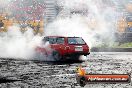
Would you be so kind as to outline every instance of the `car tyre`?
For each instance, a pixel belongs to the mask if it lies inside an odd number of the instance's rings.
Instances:
[[[86,85],[86,81],[84,77],[81,77],[79,81],[80,86],[83,87]]]
[[[52,55],[55,61],[61,61],[61,57],[62,58],[59,52],[55,51],[54,52],[53,50]]]

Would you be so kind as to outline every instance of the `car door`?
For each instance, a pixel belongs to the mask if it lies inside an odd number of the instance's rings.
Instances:
[[[66,51],[65,48],[65,38],[63,37],[60,37],[56,38],[56,48],[58,52],[62,55],[64,55]]]

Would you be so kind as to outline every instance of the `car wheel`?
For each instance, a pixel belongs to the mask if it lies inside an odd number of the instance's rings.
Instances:
[[[61,61],[61,57],[62,58],[60,54],[58,53],[60,52],[54,51],[53,50],[52,55],[55,61]]]
[[[72,59],[75,61],[79,61],[79,55],[74,55],[76,56],[72,56],[71,60]]]
[[[79,81],[80,86],[83,87],[86,85],[86,81],[84,77],[81,77]]]

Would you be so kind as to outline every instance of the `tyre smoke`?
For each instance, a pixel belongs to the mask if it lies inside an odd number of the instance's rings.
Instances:
[[[20,27],[15,25],[16,26],[9,27],[8,31],[6,33],[2,32],[0,34],[0,57],[5,58],[18,58],[27,59],[27,58],[29,59],[34,57],[35,51],[36,46],[40,44],[41,42],[41,38],[43,38],[37,35],[35,37],[32,30],[34,29],[27,28],[28,30],[24,33],[23,34],[20,30]]]
[[[117,12],[115,6],[117,4],[112,5],[112,6],[107,3],[104,2],[104,0],[61,0],[57,0],[57,5],[59,8],[59,12],[56,19],[51,23],[50,23],[45,27],[44,32],[44,36],[50,35],[65,36],[76,36],[83,37],[83,38],[91,48],[99,44],[105,43],[109,45],[113,44],[112,43],[115,39],[113,33],[115,32],[116,28],[116,22],[120,14]],[[28,28],[28,29],[25,33],[21,33],[20,28],[19,26],[14,25],[8,29],[7,33],[0,32],[0,57],[7,58],[22,58],[26,59],[29,58],[33,58],[35,54],[35,48],[42,43],[41,41],[43,37],[36,35],[34,37],[33,30],[33,29]],[[114,4],[114,0],[110,1]]]
[[[104,43],[108,44],[110,46],[115,39],[114,37],[114,33],[116,30],[116,23],[118,18],[118,14],[114,8],[114,6],[109,6],[102,0],[65,0],[58,0],[58,6],[61,10],[60,9],[59,14],[56,20],[47,26],[47,28],[45,31],[45,35],[48,35],[73,36],[71,37],[76,36],[83,37],[84,39],[90,47],[91,48],[99,44]]]

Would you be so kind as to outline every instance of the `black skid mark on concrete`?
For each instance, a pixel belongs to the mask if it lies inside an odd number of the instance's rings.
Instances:
[[[0,84],[3,83],[7,83],[19,81],[23,81],[21,80],[19,80],[11,79],[3,77],[4,78],[0,78]]]

